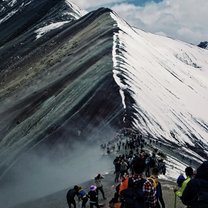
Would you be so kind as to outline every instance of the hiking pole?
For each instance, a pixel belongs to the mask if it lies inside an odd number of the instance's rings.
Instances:
[[[174,195],[174,208],[176,208],[176,204],[177,198],[176,194],[174,192],[175,197]]]

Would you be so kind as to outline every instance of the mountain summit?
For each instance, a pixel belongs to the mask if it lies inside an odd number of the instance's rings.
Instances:
[[[18,161],[22,158],[25,152],[36,151],[41,152],[46,147],[58,154],[57,146],[63,143],[65,148],[69,148],[74,141],[86,141],[93,142],[105,137],[112,137],[116,131],[122,128],[132,128],[146,136],[152,137],[168,145],[173,145],[182,154],[191,154],[198,162],[207,156],[208,148],[207,144],[208,138],[208,80],[208,51],[192,45],[165,37],[151,34],[132,27],[110,9],[102,8],[87,14],[68,1],[52,0],[33,1],[29,0],[11,1],[4,0],[1,6],[0,27],[0,103],[0,167],[2,176]]]

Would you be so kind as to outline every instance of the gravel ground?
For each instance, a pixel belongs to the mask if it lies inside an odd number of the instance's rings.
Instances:
[[[67,205],[66,198],[65,198],[67,190],[63,190],[48,196],[22,204],[12,207],[13,208],[61,208],[65,208],[69,207]],[[101,199],[101,195],[99,195],[99,202],[101,205],[102,203],[104,208],[108,208],[108,203],[113,196],[114,194],[114,185],[113,183],[114,177],[113,173],[108,173],[110,174],[105,175],[105,179],[103,181],[104,188],[105,194],[107,199],[105,200]],[[163,196],[166,206],[166,208],[174,208],[174,195],[172,190],[175,185],[173,182],[164,180],[160,180],[162,185],[163,192]],[[83,184],[81,184],[86,191],[88,191],[90,185],[94,182],[91,180]],[[176,208],[185,208],[185,207],[180,201],[180,199],[177,199],[177,204]]]

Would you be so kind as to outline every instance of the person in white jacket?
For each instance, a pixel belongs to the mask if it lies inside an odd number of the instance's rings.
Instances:
[[[106,199],[105,194],[103,188],[102,179],[104,179],[104,177],[99,173],[95,178],[95,183],[97,187],[96,191],[97,189],[97,195],[99,191],[102,193],[103,199]]]

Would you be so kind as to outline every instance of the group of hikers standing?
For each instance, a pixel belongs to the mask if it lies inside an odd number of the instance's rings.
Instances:
[[[153,165],[149,166],[146,162],[147,158],[144,151],[142,151],[139,156],[135,155],[131,158],[129,166],[125,172],[120,171],[120,174],[118,174],[117,169],[117,164],[120,160],[121,166],[124,161],[124,156],[119,156],[114,160],[115,170],[115,181],[117,184],[116,192],[114,196],[110,202],[110,207],[113,208],[119,208],[117,207],[124,208],[161,208],[159,207],[165,208],[165,204],[163,198],[161,185],[158,179],[161,170],[158,167],[156,160]],[[153,153],[153,157],[157,157],[154,155]],[[148,172],[147,170],[148,167]]]
[[[157,158],[154,152],[152,155],[151,155],[143,150],[140,150],[142,151],[138,154],[129,154],[125,155],[125,154],[117,156],[114,160],[113,165],[114,163],[115,171],[115,182],[116,184],[119,180],[119,177],[121,177],[125,174],[128,174],[129,172],[133,172],[133,168],[132,163],[134,159],[138,157],[142,159],[145,165],[145,176],[148,177],[149,177],[152,169],[156,167],[158,168],[159,173],[165,175],[166,173],[166,166],[164,160],[161,158]]]
[[[146,152],[143,148],[147,143],[143,141],[140,143],[138,143],[137,138],[133,137],[126,141],[126,144],[122,145],[124,147],[125,153],[128,152],[129,153],[117,156],[114,161],[115,172],[115,183],[117,184],[116,189],[114,196],[109,203],[111,208],[164,208],[166,207],[165,203],[163,199],[162,188],[160,183],[158,179],[158,175],[161,174],[166,175],[166,166],[162,157],[158,157],[157,152],[157,148],[153,150],[152,154]],[[208,161],[206,161],[195,171],[190,167],[185,168],[186,178],[182,175],[179,176],[177,181],[178,187],[174,189],[175,200],[174,204],[174,208],[176,208],[176,197],[180,198],[181,202],[189,208],[208,208]],[[120,147],[118,149],[120,152]],[[142,146],[139,145],[142,143]]]
[[[116,192],[110,202],[110,208],[115,208],[165,208],[166,206],[164,202],[163,197],[161,185],[158,179],[159,171],[157,167],[152,169],[150,177],[144,178],[145,162],[140,158],[135,158],[132,163],[133,168],[133,172],[130,177],[127,175],[122,177],[121,181],[116,188]],[[181,202],[189,208],[208,208],[208,161],[204,161],[194,173],[193,168],[189,167],[185,168],[186,178],[180,174],[177,180],[178,187],[174,189],[175,196],[180,198]],[[173,207],[176,208],[176,198],[175,199],[175,203]]]
[[[82,205],[80,206],[83,208],[85,208],[88,201],[89,199],[90,208],[96,207],[99,208],[100,206],[98,203],[98,195],[100,191],[104,200],[106,199],[105,194],[103,188],[102,179],[104,179],[104,178],[100,173],[95,177],[94,182],[95,185],[91,185],[89,188],[89,192],[87,192],[80,186],[75,185],[74,188],[70,189],[67,193],[67,195],[66,197],[69,208],[71,208],[71,206],[72,204],[74,208],[76,208],[76,204],[75,197],[76,195],[78,197],[78,201],[81,201]]]

